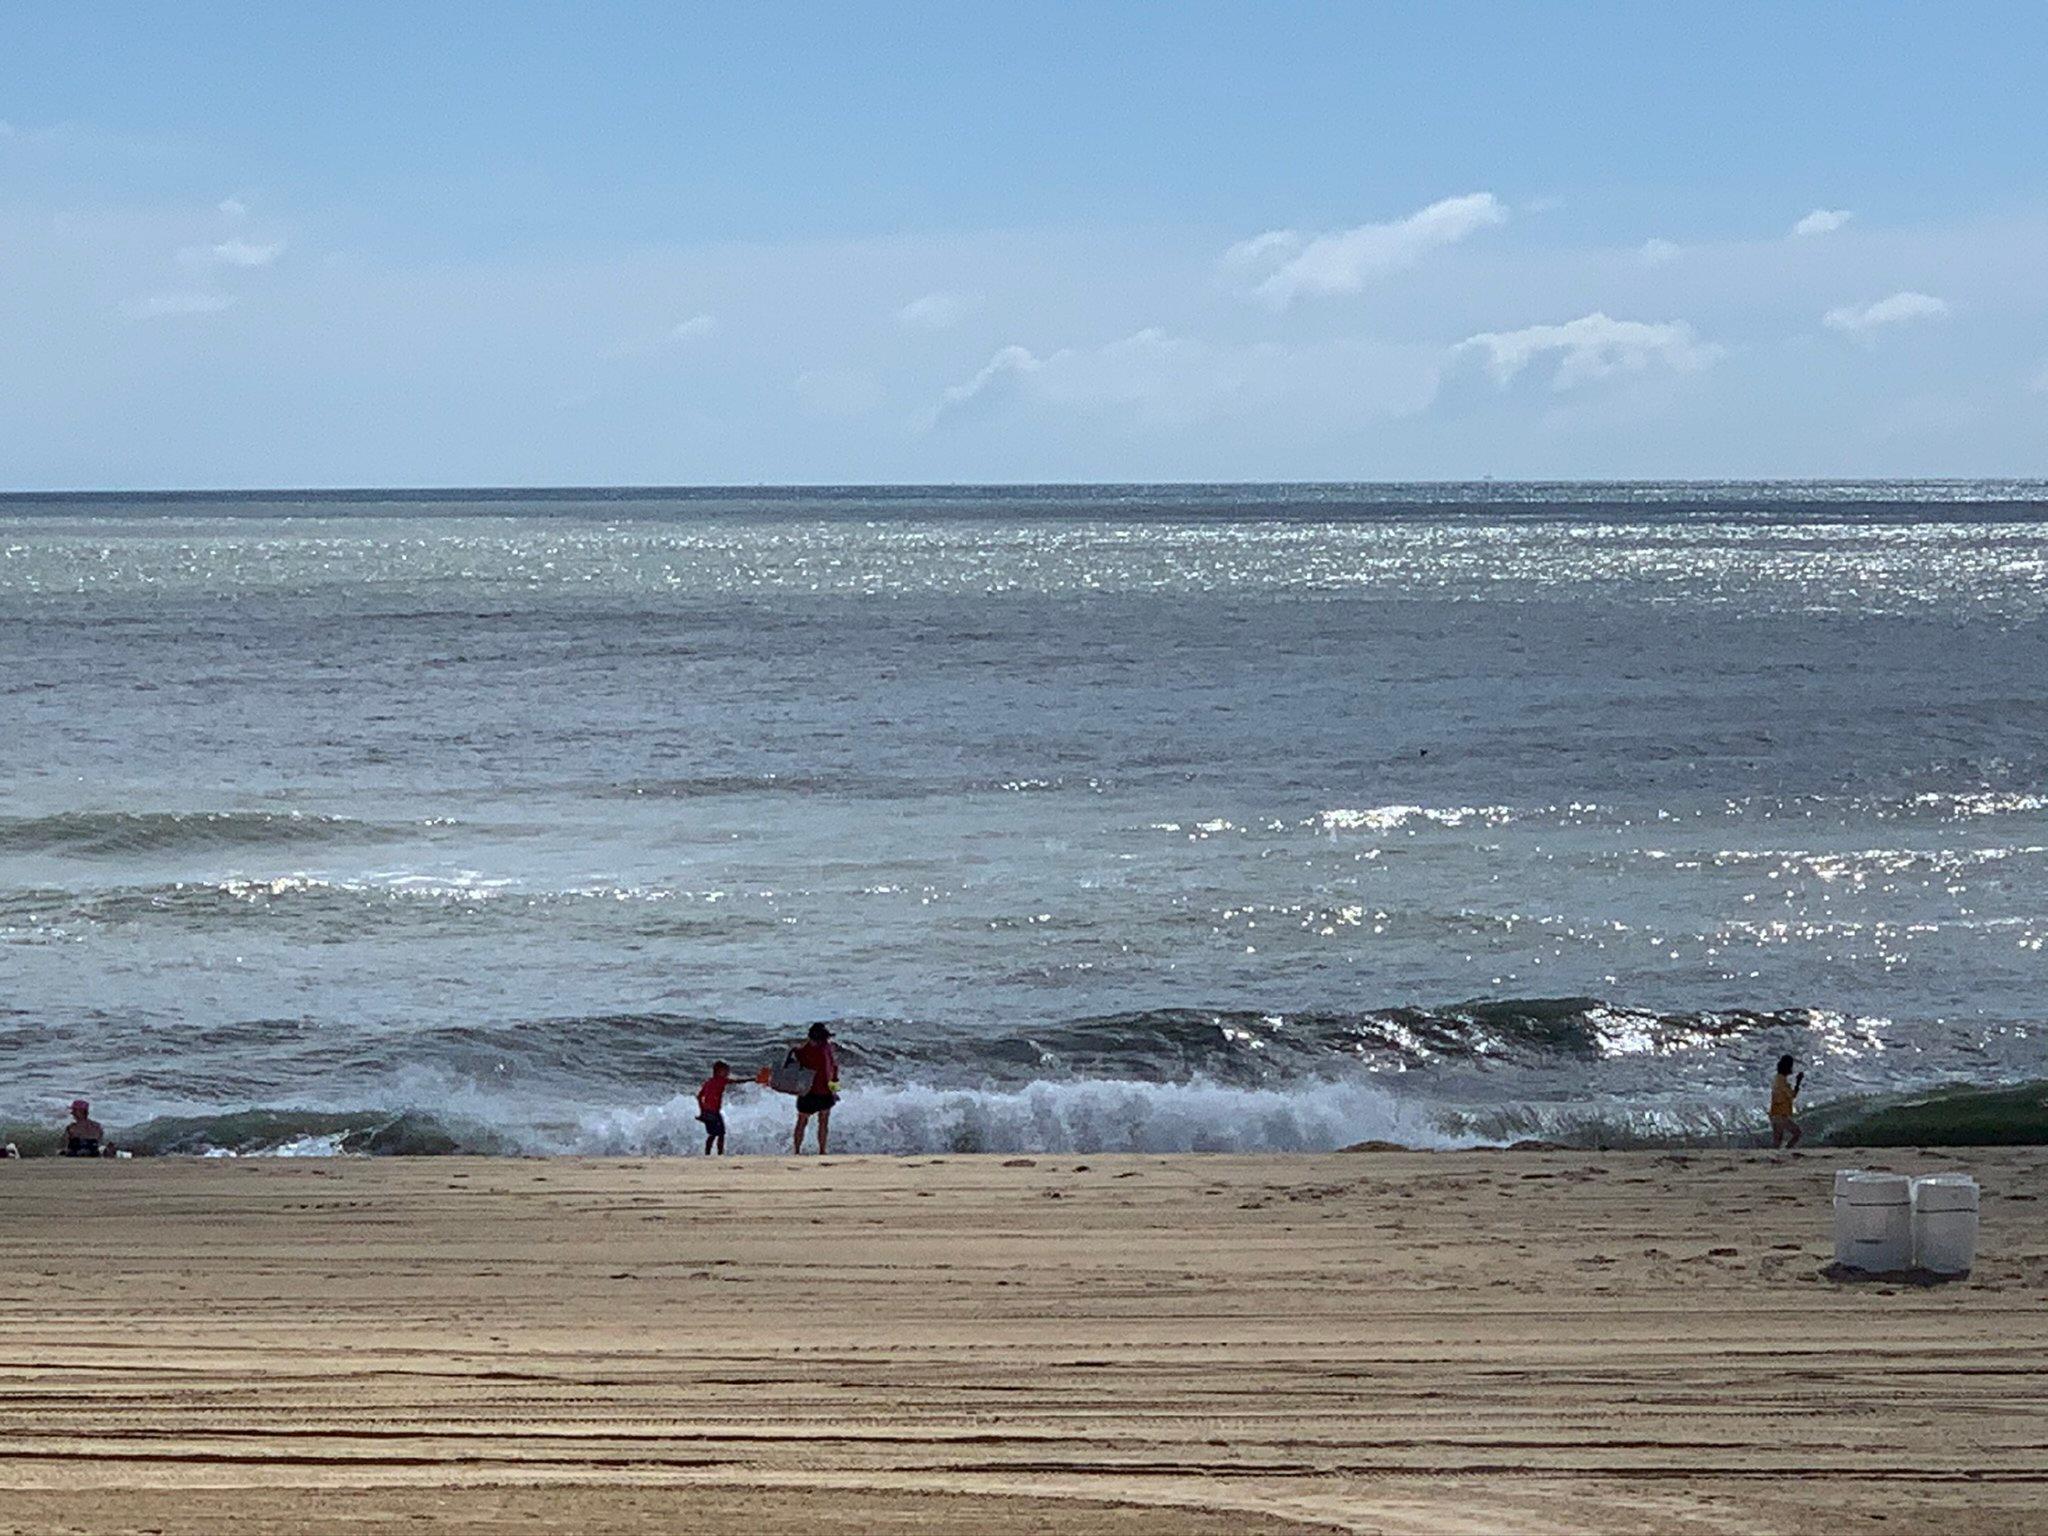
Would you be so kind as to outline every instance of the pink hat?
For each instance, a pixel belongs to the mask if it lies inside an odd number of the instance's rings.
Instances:
[[[70,1107],[73,1114],[84,1115],[89,1113],[90,1107],[89,1102],[82,1098],[73,1100]]]

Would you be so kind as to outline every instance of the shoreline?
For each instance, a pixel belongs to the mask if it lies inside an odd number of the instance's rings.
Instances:
[[[1888,1515],[1884,1529],[1976,1536],[2022,1529],[2048,1478],[2048,1205],[2037,1199],[2048,1150],[1768,1155],[1726,1151],[625,1159],[149,1159],[0,1165],[0,1530],[213,1531],[230,1520],[319,1531],[421,1516],[443,1529],[493,1531],[590,1521],[650,1533],[712,1521],[752,1530],[1251,1531],[1754,1532]],[[1850,1162],[1918,1171],[1963,1166],[1984,1184],[1984,1236],[1973,1275],[1932,1289],[1828,1281],[1831,1171]]]
[[[691,1157],[702,1143],[692,1101],[680,1095],[648,1116],[636,1133],[618,1122],[596,1138],[608,1144],[577,1145],[574,1127],[515,1127],[411,1108],[316,1109],[248,1106],[203,1114],[162,1115],[110,1130],[109,1143],[136,1156],[502,1156]],[[1442,1151],[1545,1150],[1686,1152],[1771,1150],[1765,1117],[1730,1114],[1720,1131],[1675,1128],[1658,1135],[1622,1120],[1562,1118],[1515,1132],[1480,1133],[1466,1124],[1429,1122],[1426,1104],[1406,1109],[1407,1121],[1386,1130],[1440,1134],[1449,1139],[1435,1146],[1383,1132],[1351,1142],[1316,1145],[1045,1146],[1035,1125],[971,1128],[962,1120],[938,1119],[933,1142],[960,1137],[950,1145],[874,1146],[858,1099],[840,1127],[843,1155],[916,1157],[936,1155],[1270,1155],[1311,1156],[1358,1150]],[[1807,1150],[1874,1150],[1929,1146],[2048,1146],[2048,1080],[1985,1083],[1956,1082],[1822,1100],[1801,1108]],[[737,1130],[734,1155],[776,1157],[787,1140],[781,1105],[756,1099],[727,1111]],[[0,1143],[14,1144],[25,1159],[56,1155],[60,1134],[54,1122],[0,1121]],[[933,1090],[936,1098],[975,1102],[975,1090]],[[1204,1122],[1183,1116],[1177,1129],[1190,1140]]]

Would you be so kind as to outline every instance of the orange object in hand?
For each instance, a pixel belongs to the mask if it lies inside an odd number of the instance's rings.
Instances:
[[[772,1070],[765,1066],[759,1069],[755,1075],[754,1080],[758,1085],[767,1086],[772,1082]]]

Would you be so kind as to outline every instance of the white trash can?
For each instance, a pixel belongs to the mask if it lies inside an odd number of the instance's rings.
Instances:
[[[1838,1174],[1835,1213],[1837,1261],[1849,1268],[1873,1274],[1907,1270],[1913,1263],[1912,1183],[1905,1175],[1859,1171]]]
[[[1835,1245],[1834,1260],[1839,1265],[1849,1266],[1854,1259],[1843,1211],[1849,1180],[1861,1176],[1863,1169],[1841,1169],[1835,1173],[1833,1199]]]
[[[1962,1275],[1973,1267],[1979,1226],[1979,1189],[1973,1177],[1960,1173],[1941,1173],[1912,1180],[1912,1235],[1915,1265],[1936,1274]]]

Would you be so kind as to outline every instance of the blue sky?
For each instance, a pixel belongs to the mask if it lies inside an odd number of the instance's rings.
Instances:
[[[69,487],[2048,473],[2048,111],[2038,101],[2048,6],[1111,4],[375,5],[325,6],[0,4],[0,486]]]

